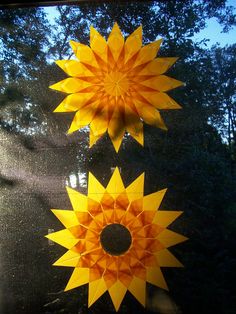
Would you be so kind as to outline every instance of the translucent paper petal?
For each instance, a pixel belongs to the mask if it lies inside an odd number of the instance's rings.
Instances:
[[[93,126],[90,125],[90,129],[89,142],[89,146],[90,148],[105,134],[103,133],[100,134],[94,135],[93,130]]]
[[[93,51],[98,55],[106,62],[107,60],[107,45],[106,41],[101,35],[98,31],[91,26],[90,29],[90,45]]]
[[[183,267],[183,265],[175,258],[173,254],[171,254],[167,248],[156,253],[155,255],[157,259],[158,263],[160,267]]]
[[[142,26],[140,26],[129,36],[128,37],[125,42],[125,62],[126,62],[132,57],[141,49],[142,45]]]
[[[150,194],[146,196],[144,196],[143,201],[143,210],[146,211],[155,211],[159,208],[163,198],[167,190],[168,189],[164,189],[157,192]]]
[[[168,226],[175,220],[184,212],[181,211],[158,211],[155,216],[153,220],[153,223],[157,224],[161,226],[166,227]]]
[[[155,77],[146,81],[142,83],[142,85],[154,89],[158,91],[165,92],[183,85],[184,83],[180,81],[174,79],[164,75],[160,75],[160,76]]]
[[[80,254],[71,250],[69,250],[54,263],[53,266],[57,266],[72,267],[76,267],[80,258]]]
[[[98,100],[97,102],[93,103],[93,105],[84,107],[77,111],[75,115],[72,123],[68,131],[68,134],[73,132],[79,129],[84,127],[90,123],[93,119],[95,117],[97,108],[99,104]]]
[[[126,188],[126,192],[130,202],[131,202],[138,199],[143,197],[144,185],[144,173],[143,173],[134,181]]]
[[[108,42],[107,40],[108,46],[112,54],[115,61],[117,61],[120,54],[123,48],[124,44],[124,38],[121,32],[117,23],[115,23],[111,32],[108,38]]]
[[[105,133],[108,127],[108,112],[106,107],[101,108],[98,112],[97,111],[92,121],[91,122],[90,127],[92,131],[94,136],[97,136],[101,134]]]
[[[81,63],[89,64],[90,65],[97,68],[98,66],[96,59],[91,48],[87,46],[80,43],[78,43],[74,41],[70,41],[70,44],[76,56]]]
[[[78,241],[78,239],[74,236],[73,235],[69,230],[65,229],[63,230],[46,235],[47,238],[55,242],[68,249],[71,249]]]
[[[64,210],[53,210],[52,208],[52,211],[54,214],[62,223],[66,228],[69,228],[73,226],[78,225],[79,221],[77,219],[76,215],[74,211]]]
[[[174,58],[157,58],[149,62],[139,73],[141,75],[160,75],[164,73],[176,62],[178,58]]]
[[[118,167],[116,167],[110,180],[106,188],[106,190],[107,192],[115,197],[119,196],[121,194],[125,191],[125,187],[124,187],[122,179],[120,175]]]
[[[168,287],[165,280],[160,268],[158,267],[149,267],[147,270],[147,282],[148,282],[163,289],[168,290]]]
[[[144,121],[145,122],[153,126],[158,127],[164,130],[167,130],[167,128],[158,110],[157,110],[152,106],[139,101],[135,101],[135,105],[139,114]]]
[[[143,47],[142,47],[136,60],[135,65],[136,66],[143,64],[152,60],[156,57],[158,51],[162,42],[162,39],[160,39],[158,40]]]
[[[69,187],[66,187],[67,191],[69,197],[74,210],[74,211],[87,212],[87,197],[79,192]]]
[[[158,235],[157,239],[167,248],[169,247],[185,241],[187,240],[187,238],[177,233],[167,229],[165,229]]]
[[[100,279],[89,283],[89,288],[88,305],[89,307],[95,302],[107,291],[107,287],[103,278]]]
[[[156,108],[159,109],[181,109],[181,106],[177,103],[169,96],[165,93],[156,91],[155,93],[154,91],[152,92],[143,93],[143,97],[151,104]]]
[[[108,129],[108,133],[112,141],[114,147],[117,152],[118,152],[120,146],[125,132],[125,127],[124,122],[121,116],[118,106],[116,106],[114,110],[111,118],[109,122]]]
[[[140,278],[134,277],[128,289],[139,302],[144,306],[145,306],[146,300],[145,301],[146,295],[146,282]]]
[[[139,142],[142,146],[144,142],[143,131],[143,124],[140,119],[140,118],[137,113],[136,113],[132,110],[130,108],[127,104],[125,107],[125,119],[126,131],[138,142]]]
[[[104,99],[106,102],[106,97],[104,97],[104,98],[100,103],[95,115],[92,120],[90,124],[90,142],[89,144],[91,148],[95,143],[96,143],[98,139],[100,139],[107,130],[108,126],[109,119],[108,116],[107,104],[105,105],[103,101]]]
[[[66,287],[64,291],[67,291],[75,288],[85,284],[88,283],[89,277],[89,269],[87,268],[75,268]]]
[[[86,103],[90,103],[88,104],[92,105],[92,97],[95,95],[92,93],[73,93],[75,94],[68,95],[60,104],[54,111],[55,112],[73,112],[78,110],[83,107]]]
[[[82,63],[75,60],[59,60],[55,62],[61,69],[70,76],[78,77],[81,76],[93,76],[93,73],[86,68]]]
[[[88,182],[88,197],[98,202],[100,202],[105,192],[105,189],[100,183],[92,174],[93,173],[89,173]]]
[[[70,94],[71,93],[76,93],[86,88],[91,86],[91,84],[85,81],[81,80],[77,78],[66,78],[66,79],[59,82],[50,86],[50,88],[55,90]]]
[[[123,299],[126,293],[127,289],[120,281],[116,281],[111,287],[108,291],[112,300],[114,307],[117,312]]]

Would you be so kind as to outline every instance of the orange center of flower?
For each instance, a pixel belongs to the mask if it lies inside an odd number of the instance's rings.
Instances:
[[[129,87],[129,82],[125,74],[124,74],[120,72],[110,72],[105,76],[104,83],[104,87],[106,92],[110,95],[115,96],[119,96],[124,95],[127,91]]]

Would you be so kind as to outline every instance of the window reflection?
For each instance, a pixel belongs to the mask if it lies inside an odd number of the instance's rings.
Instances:
[[[78,173],[73,173],[69,175],[69,176],[66,180],[66,185],[72,188],[87,188],[87,176],[85,172],[84,173],[80,172],[76,172]]]

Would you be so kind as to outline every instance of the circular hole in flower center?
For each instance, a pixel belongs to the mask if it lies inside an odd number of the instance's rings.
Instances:
[[[128,229],[124,226],[123,225],[114,223],[114,224],[107,225],[102,231],[100,237],[101,244],[104,250],[108,253],[112,255],[121,255],[125,253],[129,248],[131,244],[132,240],[131,235]]]
[[[107,74],[104,79],[104,87],[106,92],[110,95],[114,96],[118,96],[122,95],[126,93],[129,87],[129,82],[125,74],[124,74],[120,72],[115,72],[115,71]]]

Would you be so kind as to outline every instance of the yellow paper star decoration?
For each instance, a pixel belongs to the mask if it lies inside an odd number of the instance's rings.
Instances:
[[[67,191],[74,210],[52,209],[53,212],[66,228],[60,231],[47,235],[49,239],[65,247],[68,251],[53,264],[57,266],[65,266],[75,268],[64,291],[89,283],[88,299],[88,306],[90,306],[108,290],[114,306],[117,312],[127,290],[145,307],[145,300],[146,282],[150,283],[164,289],[168,289],[160,267],[182,267],[181,263],[172,255],[168,248],[187,239],[187,238],[166,228],[183,212],[158,210],[166,191],[166,189],[144,196],[144,174],[140,175],[135,181],[125,188],[118,169],[116,168],[107,186],[103,187],[91,173],[89,172],[88,197],[67,186]]]
[[[177,109],[181,108],[166,92],[179,86],[183,85],[183,83],[163,74],[176,62],[177,58],[173,57],[161,58],[155,58],[163,40],[161,39],[142,47],[142,26],[138,27],[125,41],[117,23],[115,23],[107,41],[91,26],[90,31],[90,47],[74,41],[69,41],[77,60],[60,60],[55,63],[71,76],[49,87],[55,90],[69,94],[53,112],[76,112],[68,133],[73,132],[88,125],[90,126],[90,148],[107,130],[117,153],[126,130],[129,134],[143,146],[143,122],[162,129],[167,129],[161,117],[159,110],[166,109]]]

